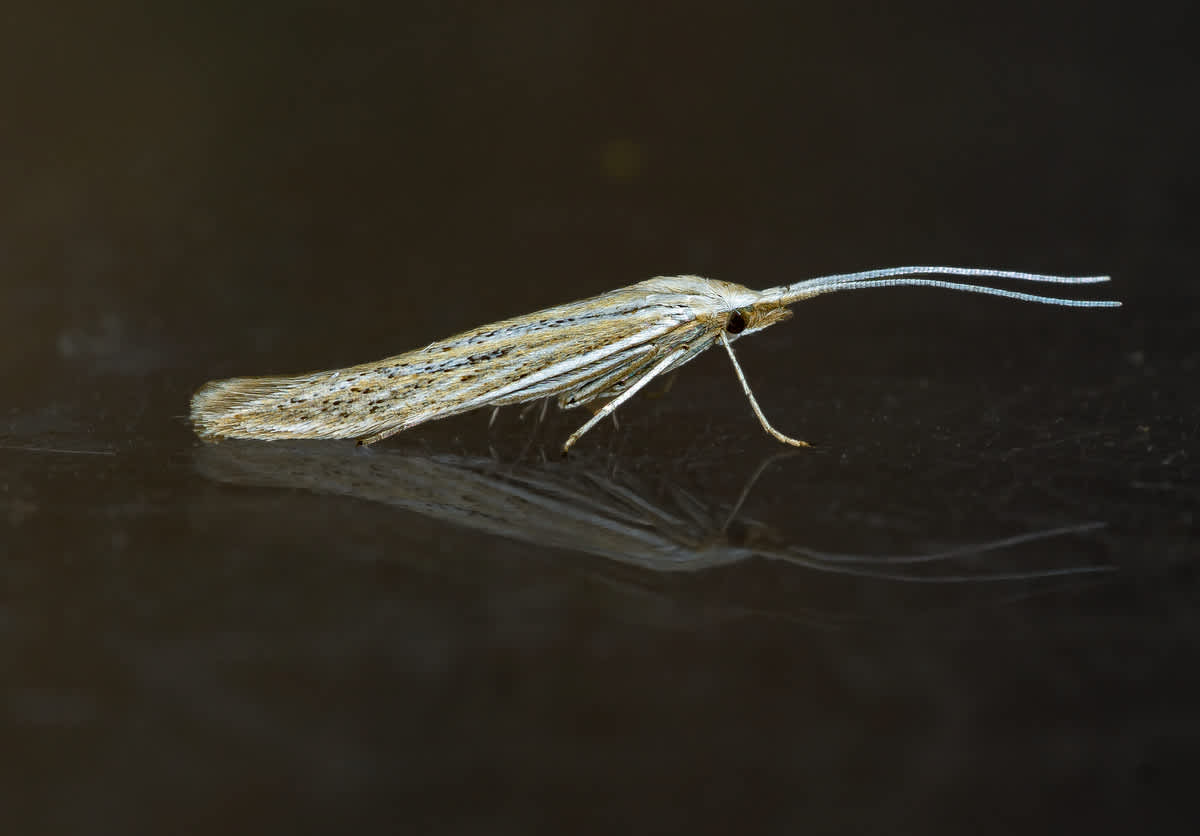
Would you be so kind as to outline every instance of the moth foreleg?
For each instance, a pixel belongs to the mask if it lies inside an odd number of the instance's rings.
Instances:
[[[808,443],[785,435],[775,429],[768,421],[758,404],[740,367],[731,345],[723,330],[718,337],[729,355],[738,378],[755,414],[758,418],[762,426],[768,433],[781,442],[798,447],[810,447]]]

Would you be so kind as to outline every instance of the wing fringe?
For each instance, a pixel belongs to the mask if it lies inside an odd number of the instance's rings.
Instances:
[[[198,435],[206,439],[218,439],[242,435],[235,430],[272,417],[270,407],[284,400],[303,381],[304,377],[240,377],[207,382],[192,396],[190,417]]]

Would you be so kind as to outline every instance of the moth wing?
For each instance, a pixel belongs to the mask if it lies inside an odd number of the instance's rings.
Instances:
[[[193,398],[192,419],[199,434],[208,438],[234,437],[263,439],[306,438],[357,438],[369,443],[425,422],[487,406],[517,403],[576,390],[601,377],[612,384],[587,390],[594,396],[644,367],[642,358],[691,338],[697,332],[696,315],[688,300],[664,292],[652,281],[588,299],[476,328],[407,353],[343,369],[282,377],[238,378],[207,383]]]

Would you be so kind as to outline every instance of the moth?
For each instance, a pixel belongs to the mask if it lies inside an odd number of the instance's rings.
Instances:
[[[910,266],[831,275],[758,291],[732,283],[692,276],[658,277],[589,298],[479,327],[400,355],[346,368],[288,376],[242,377],[208,382],[193,395],[190,419],[202,439],[355,439],[369,445],[420,424],[477,409],[555,398],[562,409],[588,405],[594,414],[562,444],[563,455],[594,426],[655,379],[679,367],[716,344],[724,348],[753,411],[765,431],[783,443],[803,448],[807,443],[780,433],[770,424],[754,396],[732,348],[732,342],[792,317],[791,304],[830,292],[898,286],[917,286],[993,295],[1021,301],[1079,307],[1116,307],[1117,301],[1058,298],[932,277],[1003,279],[1058,284],[1089,284],[1109,281],[1109,276],[1066,277],[1014,271],[936,266]]]

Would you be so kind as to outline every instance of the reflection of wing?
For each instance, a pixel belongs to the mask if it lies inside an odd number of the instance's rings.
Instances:
[[[536,466],[503,465],[491,459],[440,454],[415,454],[389,450],[351,451],[338,444],[263,445],[228,443],[197,449],[197,467],[209,478],[226,483],[306,489],[318,493],[352,496],[409,510],[457,525],[535,544],[588,553],[653,571],[696,571],[757,556],[839,574],[919,582],[1006,580],[1109,571],[1108,567],[1079,566],[1028,571],[929,573],[930,566],[1036,540],[1092,530],[1102,523],[1074,525],[917,556],[838,555],[791,544],[767,525],[738,516],[741,500],[723,514],[675,485],[651,491],[632,475],[606,475],[575,462],[547,462]]]
[[[730,549],[720,542],[708,543],[693,518],[665,509],[643,498],[636,489],[567,464],[549,463],[542,467],[508,468],[486,458],[445,455],[408,455],[376,450],[366,453],[321,445],[273,446],[225,444],[198,449],[200,471],[214,480],[238,484],[300,488],[319,493],[349,495],[398,507],[469,528],[532,543],[588,553],[657,570],[695,569],[741,559],[752,553],[742,549]]]

